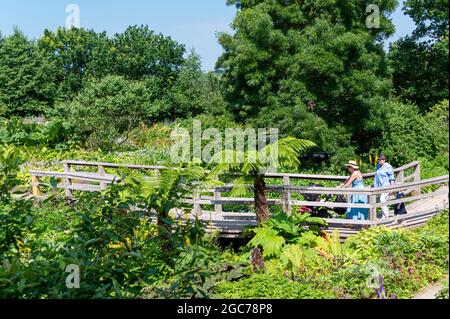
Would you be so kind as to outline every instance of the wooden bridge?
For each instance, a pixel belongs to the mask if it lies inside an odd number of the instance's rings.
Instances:
[[[287,214],[301,206],[331,208],[367,208],[369,212],[369,220],[352,220],[340,218],[326,218],[328,225],[325,229],[328,233],[338,229],[343,240],[362,229],[382,225],[393,228],[404,227],[411,228],[423,225],[428,219],[449,207],[448,175],[422,180],[420,172],[420,162],[414,162],[398,168],[394,170],[396,180],[395,185],[381,188],[344,189],[333,187],[301,186],[294,185],[300,183],[324,181],[340,184],[348,178],[344,176],[332,176],[303,174],[271,173],[265,174],[267,186],[269,206],[278,206]],[[185,203],[191,206],[189,218],[198,218],[205,222],[207,231],[220,231],[220,236],[227,238],[241,237],[245,226],[256,225],[256,217],[251,208],[254,202],[254,198],[234,197],[228,196],[234,185],[227,185],[222,187],[195,191],[190,198],[185,198]],[[31,170],[33,195],[37,197],[43,196],[42,187],[64,189],[66,197],[72,197],[74,191],[100,191],[106,189],[109,184],[117,182],[120,178],[117,172],[123,169],[147,171],[152,171],[154,175],[167,167],[159,166],[134,165],[77,161],[62,161],[62,172]],[[353,194],[367,195],[369,199],[369,204],[338,203],[333,201],[308,201],[303,198],[303,194],[332,195],[342,195],[347,197]],[[379,198],[382,193],[400,193],[407,195],[400,199],[392,198],[386,203],[390,206],[405,203],[408,214],[394,216],[392,210],[388,219],[381,219],[379,210],[384,204],[380,202]],[[366,185],[371,185],[375,173],[363,174]],[[57,179],[56,184],[44,181],[50,178]],[[247,207],[247,212],[237,212],[238,208]],[[184,213],[180,213],[178,218],[183,218]]]

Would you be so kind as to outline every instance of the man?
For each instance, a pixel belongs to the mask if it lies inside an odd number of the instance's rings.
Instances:
[[[379,154],[374,183],[374,187],[378,188],[383,187],[394,185],[395,178],[392,166],[387,162],[387,157],[383,154]],[[382,219],[389,218],[388,207],[389,206],[385,205],[381,207],[382,209]],[[383,203],[387,202],[388,196],[389,198],[390,193],[383,193],[380,197],[380,202]]]

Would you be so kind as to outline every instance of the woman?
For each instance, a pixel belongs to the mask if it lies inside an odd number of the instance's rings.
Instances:
[[[356,161],[349,161],[346,166],[351,175],[344,183],[339,186],[339,188],[344,188],[351,187],[356,189],[360,188],[364,188],[363,178]],[[369,216],[369,209],[365,208],[348,208],[346,214],[346,219],[364,220],[368,220]],[[357,194],[353,194],[350,199],[350,203],[361,204],[368,204],[368,199],[367,195]]]
[[[387,157],[381,153],[378,157],[378,163],[376,169],[376,173],[374,181],[374,188],[380,188],[389,186],[393,186],[395,182],[395,177],[393,169],[391,165],[387,161]],[[384,204],[381,208],[382,208],[382,219],[390,218],[389,217],[388,205]],[[382,203],[386,203],[391,193],[383,193],[380,197],[380,202]]]

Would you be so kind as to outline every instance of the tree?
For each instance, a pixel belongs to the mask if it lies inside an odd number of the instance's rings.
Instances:
[[[423,115],[434,105],[440,102],[448,97],[449,78],[448,67],[448,58],[449,52],[448,48],[449,24],[448,1],[444,0],[427,1],[415,0],[407,0],[402,10],[416,22],[416,28],[412,35],[401,39],[391,45],[389,56],[394,72],[393,77],[394,87],[397,94],[403,101],[417,103]]]
[[[96,33],[95,31],[78,28],[64,29],[66,28],[59,28],[54,32],[46,29],[43,36],[38,40],[38,44],[41,51],[50,62],[56,66],[56,77],[55,82],[58,86],[58,98],[61,100],[69,100],[78,94],[83,87],[84,82],[88,76],[98,78],[108,74],[107,67],[107,57],[109,53],[109,40],[105,32],[101,33]]]
[[[254,205],[258,223],[268,220],[270,216],[268,206],[266,191],[265,176],[264,178],[265,170],[269,166],[289,168],[297,168],[300,163],[298,157],[311,148],[317,145],[310,141],[287,137],[265,147],[259,151],[251,150],[245,151],[245,154],[235,150],[225,150],[215,155],[211,160],[215,165],[210,174],[213,178],[225,173],[234,172],[241,174],[243,176],[235,180],[234,192],[242,194],[246,192],[246,185],[253,184],[254,200]],[[225,160],[230,155],[233,160],[229,161]],[[277,152],[272,152],[273,148],[277,148]],[[268,161],[264,160],[268,157]],[[243,159],[242,163],[239,159]]]
[[[309,112],[319,115],[332,127],[336,125],[344,125],[356,132],[366,131],[367,118],[371,108],[375,108],[380,98],[388,96],[391,88],[390,74],[380,40],[393,33],[393,25],[385,16],[395,8],[397,1],[375,1],[381,8],[381,29],[368,29],[365,23],[366,19],[365,12],[367,1],[307,1],[229,0],[228,4],[236,4],[239,10],[233,22],[234,35],[221,34],[219,40],[225,51],[218,61],[217,67],[222,68],[224,72],[225,97],[237,120],[242,121],[259,116],[263,111],[280,104],[285,107],[302,108],[306,107]],[[370,132],[363,136],[357,135],[359,144],[364,146],[365,142],[378,132]]]
[[[65,120],[77,138],[84,142],[89,148],[96,148],[109,149],[115,145],[127,141],[129,133],[141,123],[146,118],[149,107],[149,95],[145,86],[142,82],[136,81],[130,81],[118,76],[107,76],[100,80],[94,80],[86,83],[86,86],[72,102],[60,105],[59,115],[64,115],[63,120]]]
[[[417,0],[406,0],[404,4],[403,11],[413,19],[416,24],[416,28],[412,35],[417,39],[427,37],[431,38],[433,41],[444,37],[448,37],[449,29],[449,4],[447,0],[435,0],[431,1]]]
[[[28,40],[20,30],[16,28],[12,35],[0,39],[0,110],[6,117],[15,116],[19,116],[36,115],[42,113],[46,107],[52,105],[55,93],[54,79],[53,76],[54,69],[39,52],[34,42]]]
[[[448,101],[439,104],[432,108],[430,112],[424,116],[420,114],[418,107],[413,104],[406,104],[396,101],[386,101],[386,110],[389,110],[389,120],[381,139],[381,149],[395,165],[402,165],[423,158],[431,160],[440,155],[448,154]]]
[[[218,115],[225,107],[218,83],[218,79],[215,78],[213,74],[204,74],[201,69],[201,60],[198,54],[193,50],[181,65],[176,79],[170,87],[152,105],[152,116],[155,120],[193,117],[200,114],[207,112]]]
[[[131,80],[155,79],[159,81],[161,85],[166,86],[176,80],[179,71],[184,61],[183,54],[186,52],[184,46],[171,39],[160,34],[156,34],[146,26],[129,26],[123,33],[117,34],[112,38],[109,60],[111,74],[119,75]]]

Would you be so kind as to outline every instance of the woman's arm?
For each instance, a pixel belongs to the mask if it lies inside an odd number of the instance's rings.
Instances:
[[[354,171],[352,174],[347,180],[341,187],[344,188],[350,187],[355,179],[356,179],[358,174],[357,171]]]

